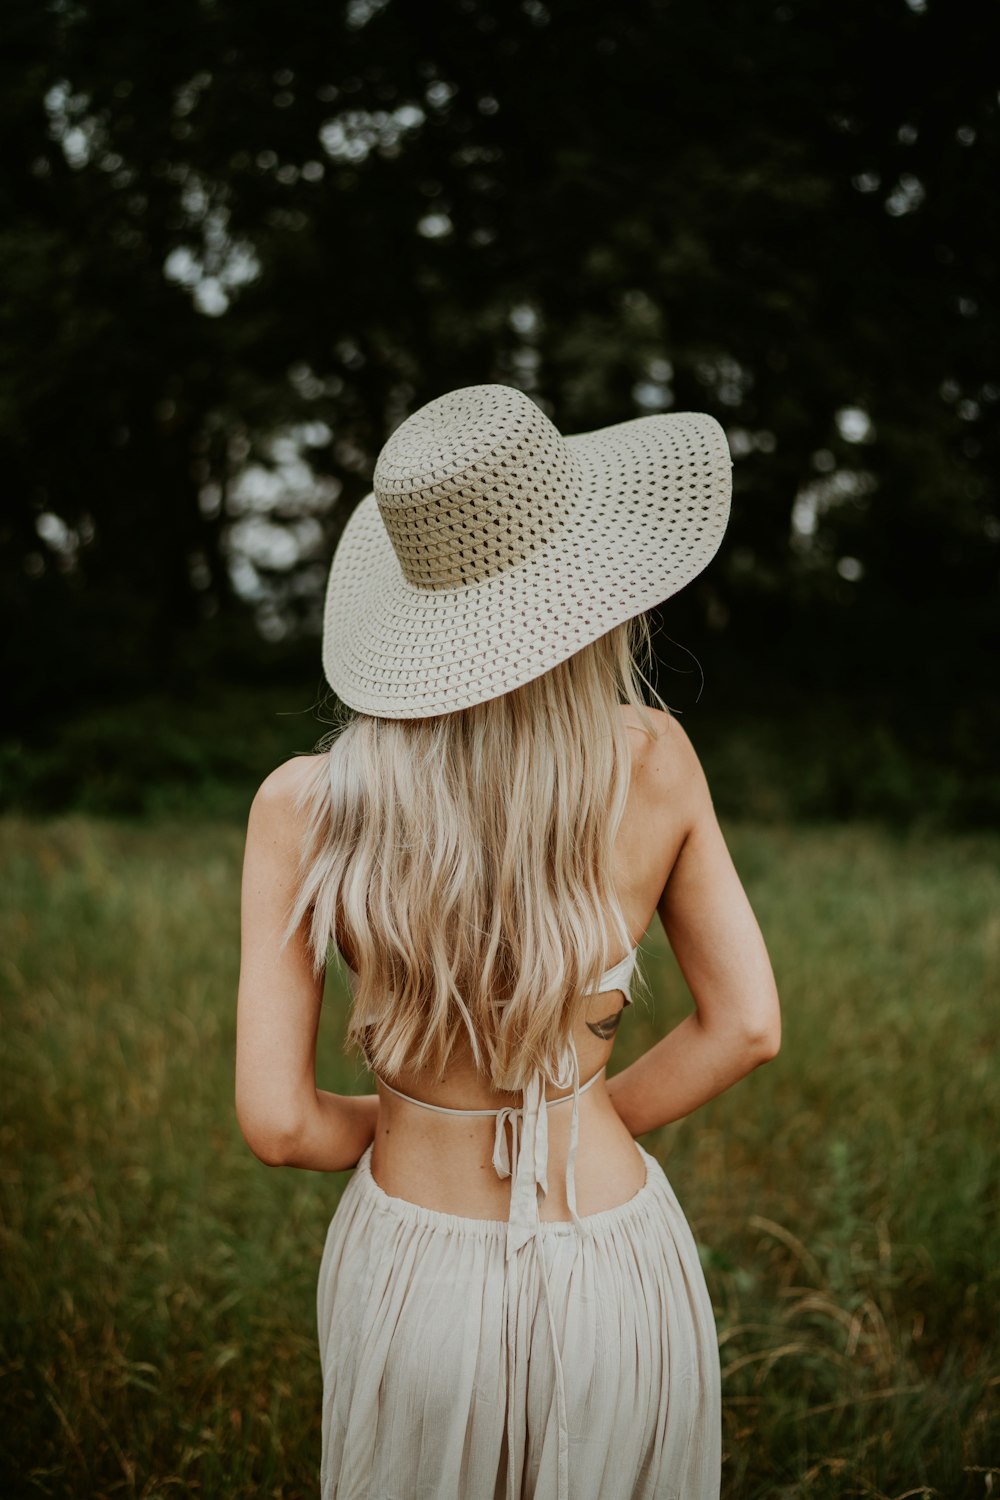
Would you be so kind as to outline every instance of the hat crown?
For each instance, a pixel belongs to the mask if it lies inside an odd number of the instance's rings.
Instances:
[[[544,544],[571,511],[578,492],[578,467],[561,433],[530,397],[518,390],[497,383],[460,388],[428,403],[405,420],[383,446],[375,468],[374,491],[381,517],[407,582],[419,588],[448,588],[481,582],[523,562]]]

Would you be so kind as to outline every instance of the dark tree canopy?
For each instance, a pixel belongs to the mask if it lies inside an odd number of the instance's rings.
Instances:
[[[617,7],[588,0],[368,0],[280,7],[188,0],[138,11],[116,0],[11,1],[5,8],[3,228],[0,232],[0,433],[4,449],[3,622],[19,680],[7,705],[22,723],[97,690],[126,694],[177,659],[178,642],[212,637],[254,611],[265,633],[314,628],[330,549],[390,429],[413,407],[450,386],[498,378],[527,388],[568,432],[667,408],[708,410],[725,422],[736,462],[733,528],[716,566],[676,607],[672,632],[708,632],[718,661],[759,666],[793,691],[850,693],[862,712],[894,703],[917,737],[929,731],[975,760],[1000,726],[988,665],[995,656],[1000,513],[997,497],[998,9],[984,0],[794,0],[772,5],[645,0]]]

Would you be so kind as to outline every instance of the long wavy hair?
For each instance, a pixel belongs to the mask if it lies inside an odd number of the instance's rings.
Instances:
[[[426,719],[390,720],[349,712],[321,743],[297,796],[306,831],[298,887],[284,939],[307,918],[311,954],[317,973],[327,964],[331,941],[350,952],[358,971],[347,1041],[363,1050],[373,1071],[391,1079],[405,1071],[428,1069],[439,1081],[463,1033],[477,1067],[496,1090],[520,1090],[537,1068],[553,1081],[559,1077],[580,1003],[632,942],[612,882],[612,852],[629,793],[632,761],[622,703],[636,708],[645,734],[656,736],[640,685],[664,706],[643,672],[651,658],[648,622],[644,615],[617,627],[531,682],[479,705]]]

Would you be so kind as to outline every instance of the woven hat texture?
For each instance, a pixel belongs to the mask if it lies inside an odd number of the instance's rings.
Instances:
[[[371,492],[351,514],[331,564],[324,610],[323,665],[327,680],[342,701],[359,712],[386,718],[419,718],[455,711],[501,695],[547,671],[614,627],[665,600],[696,576],[716,553],[729,517],[732,462],[724,430],[706,413],[648,415],[581,435],[563,436],[531,398],[515,388],[488,383],[454,390],[426,404],[400,424],[378,455]]]

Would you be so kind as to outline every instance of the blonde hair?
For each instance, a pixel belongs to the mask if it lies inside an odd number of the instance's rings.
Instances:
[[[353,714],[330,735],[297,796],[307,826],[300,881],[285,939],[306,919],[315,970],[324,967],[331,941],[343,943],[358,967],[347,1041],[362,1048],[373,1071],[391,1078],[406,1070],[429,1070],[440,1080],[464,1029],[477,1068],[497,1090],[520,1090],[536,1068],[557,1079],[581,998],[594,992],[605,969],[633,944],[611,880],[612,853],[631,784],[631,756],[621,703],[637,708],[645,734],[656,735],[639,687],[651,654],[645,615],[612,630],[541,676],[499,697],[466,709],[423,719],[393,720]]]

